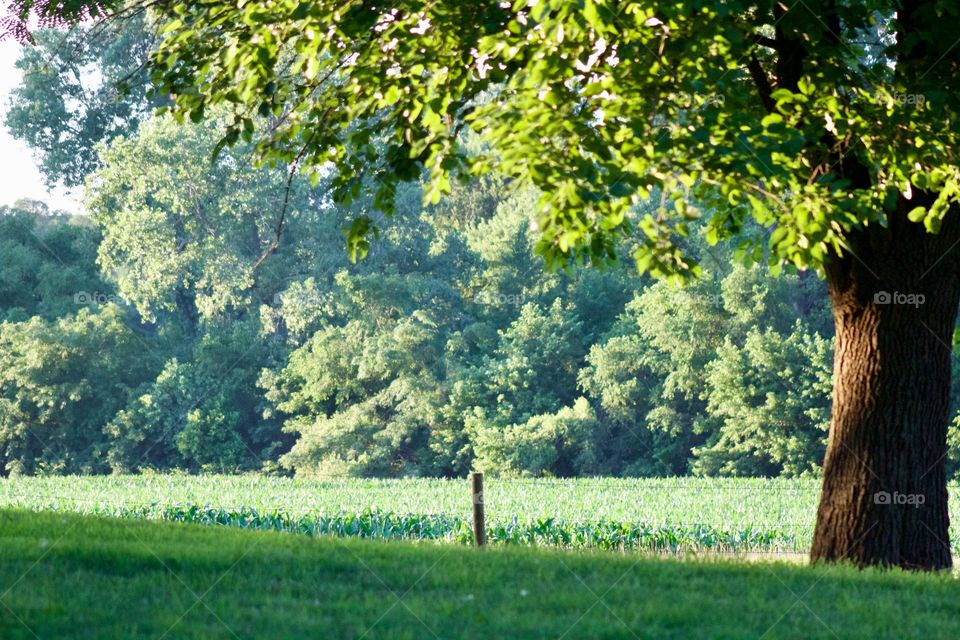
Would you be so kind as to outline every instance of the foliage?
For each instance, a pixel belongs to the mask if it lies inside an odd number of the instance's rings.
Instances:
[[[110,0],[12,0],[5,7],[4,15],[0,19],[0,40],[11,36],[21,42],[30,42],[33,38],[33,32],[37,25],[43,28],[53,28],[70,27],[87,20],[101,18],[109,11],[117,9],[118,3]]]
[[[587,399],[582,397],[577,399],[572,407],[566,407],[554,414],[537,415],[530,418],[524,423],[510,425],[502,430],[480,430],[476,437],[475,447],[477,455],[474,466],[481,471],[491,471],[508,475],[517,473],[538,475],[557,473],[563,475],[589,475],[597,471],[599,464],[597,453],[594,449],[601,426]]]
[[[302,180],[289,183],[286,171],[258,170],[241,150],[221,157],[215,166],[208,163],[216,139],[212,125],[177,126],[169,117],[146,121],[135,138],[118,137],[101,155],[103,166],[89,177],[86,202],[92,216],[103,231],[98,262],[116,283],[119,291],[147,320],[155,320],[158,312],[169,312],[186,303],[187,310],[207,318],[252,304],[255,292],[268,300],[268,295],[256,289],[258,275],[271,279],[270,264],[255,274],[255,268],[270,255],[287,215],[294,218],[311,205],[309,193]]]
[[[117,305],[109,304],[98,310],[82,309],[74,316],[50,322],[38,317],[19,323],[0,323],[0,461],[5,474],[56,473],[92,473],[105,471],[103,452],[108,445],[101,428],[126,401],[133,389],[150,375],[149,365],[141,356],[142,345],[136,333],[124,324],[124,312]]]
[[[60,212],[52,212],[42,203],[20,201],[12,207],[0,208],[0,319],[23,320],[36,315],[51,320],[76,312],[80,305],[107,299],[112,295],[112,288],[101,278],[94,261],[100,238],[98,231],[81,218],[69,216]]]
[[[785,337],[771,330],[763,332],[751,328],[740,348],[728,338],[717,352],[717,358],[707,365],[707,410],[723,422],[719,430],[703,448],[694,450],[697,461],[694,470],[705,475],[796,475],[817,473],[824,454],[829,423],[832,362],[832,345],[817,334],[808,334],[798,320],[795,330]]]
[[[344,10],[335,2],[232,4],[211,0],[173,3],[164,9],[164,39],[152,60],[155,84],[176,97],[175,113],[198,120],[214,105],[232,104],[235,120],[224,130],[226,143],[253,137],[252,114],[275,115],[278,124],[257,145],[264,156],[285,161],[300,157],[311,174],[332,162],[336,167],[335,192],[340,199],[355,195],[365,184],[376,193],[377,204],[390,211],[394,185],[430,172],[429,202],[451,190],[451,177],[493,170],[539,190],[543,207],[538,211],[539,249],[549,264],[609,260],[621,235],[637,226],[646,238],[635,254],[640,267],[657,275],[690,276],[699,270],[681,244],[698,212],[683,194],[726,203],[710,215],[707,238],[712,242],[738,234],[749,217],[774,230],[766,239],[771,264],[820,267],[832,255],[843,254],[850,234],[868,224],[883,224],[899,198],[910,200],[913,188],[932,194],[931,202],[918,202],[909,217],[935,232],[948,208],[960,198],[960,176],[952,159],[957,143],[956,50],[950,48],[949,25],[958,9],[938,2],[905,12],[892,2],[815,3],[789,8],[768,2],[584,4],[560,0],[536,3],[404,3],[388,11],[367,3]],[[627,212],[657,189],[669,195],[655,211],[631,223]],[[479,155],[461,146],[459,132],[466,126],[478,133],[487,147]],[[763,247],[748,236],[739,249],[742,258],[760,259]]]
[[[105,22],[91,23],[68,30],[45,29],[34,32],[30,43],[23,47],[17,66],[23,78],[21,84],[12,91],[4,122],[13,137],[26,143],[36,154],[42,176],[48,185],[81,186],[88,174],[100,165],[94,145],[121,135],[130,135],[154,107],[168,103],[165,99],[148,101],[145,96],[148,77],[145,63],[149,52],[156,43],[155,29],[148,25],[144,12],[133,12],[128,17]]]
[[[176,468],[197,471],[234,471],[259,467],[287,447],[274,422],[262,419],[262,401],[251,393],[259,373],[257,363],[266,362],[277,349],[273,341],[259,339],[255,324],[247,322],[219,327],[221,331],[206,333],[194,343],[184,363],[175,358],[168,360],[155,379],[141,386],[129,404],[117,413],[104,429],[110,440],[107,456],[113,472]]]
[[[114,105],[105,81],[84,112],[50,102],[47,129],[86,131],[78,149],[100,145],[82,166],[93,223],[24,202],[0,215],[0,316],[9,332],[79,320],[77,299],[92,296],[90,313],[99,318],[106,300],[118,302],[111,320],[142,342],[143,367],[123,383],[119,398],[71,426],[79,448],[96,441],[97,460],[79,468],[101,471],[261,469],[312,476],[461,476],[474,467],[505,475],[800,475],[817,473],[822,457],[833,328],[823,284],[808,271],[777,278],[764,269],[739,264],[756,258],[816,265],[819,246],[842,237],[846,218],[822,231],[811,198],[834,204],[857,194],[831,176],[795,192],[794,210],[749,222],[745,210],[758,204],[725,182],[714,184],[726,201],[703,191],[724,163],[745,160],[728,138],[735,124],[753,149],[775,168],[754,167],[760,179],[787,188],[795,177],[793,161],[773,149],[813,130],[789,114],[755,123],[760,104],[744,104],[745,79],[739,66],[715,84],[716,100],[676,93],[692,81],[678,43],[712,43],[722,25],[733,34],[748,27],[727,14],[699,35],[690,29],[704,16],[673,15],[677,7],[649,11],[638,4],[625,24],[610,26],[606,5],[570,12],[557,2],[530,9],[434,4],[414,23],[408,6],[386,15],[370,7],[350,10],[326,38],[307,36],[328,6],[321,2],[285,15],[274,2],[224,8],[223,29],[212,36],[198,21],[215,3],[193,3],[168,29],[163,51],[183,56],[154,60],[161,82],[188,83],[196,62],[244,32],[265,36],[251,59],[249,41],[210,68],[210,83],[178,98],[174,114],[140,120],[145,99],[134,92]],[[635,48],[656,35],[678,67],[649,73],[664,77],[662,136],[626,137],[625,130],[645,132],[639,110],[648,97],[590,91],[638,67],[649,53]],[[536,32],[512,54],[498,50],[427,82],[439,100],[413,105],[419,88],[406,73],[410,47],[422,43],[424,75],[472,37],[481,56],[500,20],[516,23],[506,40]],[[116,79],[129,62],[122,49],[145,26],[142,17],[112,29],[77,61],[105,79]],[[543,267],[636,252],[643,266],[659,275],[698,268],[703,277],[681,290],[653,282],[625,263],[599,270],[544,271]],[[365,51],[323,79],[342,53],[310,60],[310,52],[376,34],[385,40],[413,27],[390,51]],[[80,91],[68,75],[25,78],[9,118],[59,90]],[[274,63],[290,65],[266,95],[269,108],[243,111],[262,78],[247,75],[249,63],[269,71]],[[31,375],[58,370],[53,346],[68,339],[51,330]],[[693,180],[689,191],[664,178],[637,180],[661,160]],[[42,31],[22,64],[37,65],[59,36]],[[835,113],[798,84],[791,99],[821,115]],[[67,469],[83,451],[65,449],[45,462],[44,473]],[[553,71],[568,47],[585,54],[562,68],[571,85],[556,84]],[[800,253],[780,245],[801,226],[812,245]],[[710,246],[735,226],[748,243],[742,247]],[[286,100],[301,89],[310,67],[317,90],[295,105]],[[547,93],[528,106],[530,74],[541,74]],[[75,383],[99,388],[98,369],[77,369]],[[7,393],[26,399],[32,381],[11,377]],[[352,97],[319,128],[310,122],[335,105],[343,93]],[[531,123],[537,123],[536,162],[515,145],[532,141]],[[106,387],[132,355],[120,345]],[[490,18],[453,33],[441,30],[473,15]],[[443,174],[462,170],[480,173],[448,187]],[[186,105],[210,102],[189,121],[177,121]],[[399,64],[399,75],[373,72],[376,60]],[[547,24],[564,27],[562,40],[531,30]],[[741,42],[769,69],[766,47]],[[227,67],[240,73],[227,91],[218,73]],[[496,159],[506,178],[485,172],[484,158]],[[367,244],[357,230],[377,228],[380,241]],[[220,144],[240,112],[242,132]],[[345,231],[352,252],[367,259],[352,264],[343,250]],[[646,88],[649,69],[623,87]],[[572,91],[582,98],[557,106],[555,97]],[[20,448],[16,428],[0,444]],[[473,95],[472,102],[444,101],[457,92]],[[239,14],[257,17],[248,26],[230,23]],[[723,60],[733,50],[726,46],[709,54]],[[473,134],[457,127],[494,123]],[[306,27],[281,44],[292,24]],[[86,127],[88,117],[117,127]],[[27,137],[40,154],[48,141]],[[316,164],[333,152],[334,169]],[[705,216],[685,221],[695,204]],[[592,36],[579,22],[597,20]],[[714,136],[706,153],[701,130]],[[369,92],[389,84],[381,100]],[[895,103],[891,118],[908,117]],[[744,165],[727,176],[743,179]],[[590,104],[604,102],[603,117]]]
[[[182,231],[182,254],[195,252],[165,296],[156,296],[149,278],[126,276],[127,291],[155,321],[146,325],[134,309],[114,308],[115,319],[140,338],[150,374],[137,379],[107,412],[91,414],[80,430],[101,443],[92,470],[134,471],[143,469],[236,470],[265,468],[307,475],[458,476],[473,468],[509,475],[767,475],[816,473],[822,458],[830,374],[830,321],[819,280],[797,276],[773,278],[758,268],[728,267],[679,290],[638,277],[627,268],[546,274],[530,255],[529,194],[514,192],[485,215],[462,224],[446,225],[460,205],[451,198],[435,209],[421,210],[415,188],[364,262],[352,266],[341,252],[341,233],[311,209],[307,191],[287,222],[295,232],[242,284],[219,267],[228,259],[252,269],[250,221],[220,203],[219,239],[210,241],[185,209],[159,206],[160,199],[129,195],[131,185],[110,172],[131,165],[106,163],[96,193],[122,196],[138,234],[103,197],[97,220],[106,247],[124,243],[137,253],[110,252],[111,278],[122,278],[127,267],[168,276],[169,247],[141,242],[152,202],[161,235]],[[62,317],[78,311],[72,291],[98,291],[94,311],[113,288],[98,278],[93,262],[95,231],[68,219],[20,212],[8,216],[11,268],[6,269],[8,318],[25,320],[31,313]],[[145,124],[140,138],[114,142],[128,154],[212,144],[212,129],[201,124],[188,131],[161,120]],[[153,156],[157,171],[186,175],[196,156],[170,153]],[[48,269],[38,238],[68,260],[68,269]],[[230,294],[205,307],[196,304],[213,281]],[[282,175],[250,187],[253,198],[283,186]],[[48,302],[13,297],[29,290],[60,292]],[[30,386],[13,379],[9,392],[25,396]],[[45,472],[70,467],[65,452]],[[487,183],[492,203],[502,197],[500,184]],[[95,387],[97,379],[85,375],[81,383]]]

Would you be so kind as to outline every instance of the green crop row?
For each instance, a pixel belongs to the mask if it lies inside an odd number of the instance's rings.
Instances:
[[[802,552],[809,533],[774,529],[727,530],[709,525],[669,526],[599,520],[590,522],[568,523],[549,518],[525,522],[514,516],[509,522],[487,526],[487,538],[490,543],[612,550],[638,550],[676,553],[689,551],[770,552]],[[246,529],[273,530],[315,536],[327,535],[385,540],[443,541],[470,545],[474,538],[470,520],[457,516],[394,513],[369,510],[357,513],[342,513],[326,516],[294,516],[280,511],[260,512],[254,509],[229,510],[195,506],[90,509],[88,513],[127,518],[159,519],[194,524],[226,526]]]

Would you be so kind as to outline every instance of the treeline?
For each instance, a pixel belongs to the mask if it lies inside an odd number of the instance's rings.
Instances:
[[[294,179],[288,194],[285,170],[250,167],[240,149],[208,162],[216,140],[211,125],[182,125],[163,118],[145,121],[134,137],[114,139],[86,185],[89,219],[12,208],[0,216],[3,242],[0,293],[0,443],[5,473],[107,473],[154,469],[290,471],[328,475],[460,475],[472,468],[507,474],[764,475],[815,473],[822,458],[829,413],[831,329],[822,283],[814,277],[771,278],[760,269],[722,268],[729,261],[702,248],[706,277],[684,289],[638,277],[628,259],[621,268],[548,273],[532,250],[534,194],[491,182],[461,186],[437,206],[423,208],[420,190],[410,186],[397,215],[416,223],[381,220],[381,237],[357,265],[348,261],[340,228],[367,208],[337,209],[324,199],[325,187]],[[279,247],[269,252],[284,200],[288,203]]]
[[[398,220],[380,219],[366,201],[335,207],[328,197],[335,175],[311,182],[282,167],[254,167],[243,144],[215,152],[217,126],[145,116],[144,98],[95,95],[79,115],[49,107],[65,82],[81,82],[57,64],[57,39],[47,34],[25,53],[22,66],[50,72],[27,75],[6,118],[10,130],[36,148],[51,181],[83,185],[89,217],[52,213],[36,202],[0,211],[0,468],[4,474],[135,472],[153,470],[296,472],[303,475],[454,476],[476,469],[505,475],[801,475],[819,472],[829,420],[833,330],[823,283],[812,273],[773,278],[762,269],[735,266],[737,259],[705,244],[694,223],[688,247],[703,264],[704,277],[683,289],[638,276],[631,261],[632,239],[623,240],[621,267],[548,273],[533,254],[535,193],[491,180],[456,186],[440,203],[426,207],[415,184],[398,194]],[[363,261],[349,262],[342,227],[371,215],[381,232]],[[122,34],[81,61],[119,76]],[[58,156],[56,139],[71,141],[72,154]],[[104,127],[72,127],[79,117]],[[29,118],[45,123],[46,138]]]

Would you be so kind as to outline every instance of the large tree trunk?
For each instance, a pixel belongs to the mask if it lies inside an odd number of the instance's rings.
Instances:
[[[951,348],[960,291],[957,275],[960,229],[955,210],[950,212],[939,234],[928,234],[921,224],[907,222],[904,211],[931,199],[923,193],[920,198],[900,203],[887,228],[876,225],[852,235],[852,252],[829,262],[827,276],[836,329],[832,422],[823,473],[823,488],[811,553],[812,561],[849,561],[859,566],[882,565],[931,570],[951,567],[945,465],[951,370]]]

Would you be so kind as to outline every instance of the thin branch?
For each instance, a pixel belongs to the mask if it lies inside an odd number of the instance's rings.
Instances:
[[[312,134],[308,137],[293,163],[291,164],[285,190],[283,203],[279,219],[275,228],[275,238],[270,244],[253,266],[251,270],[255,271],[264,263],[266,259],[278,249],[281,241],[286,219],[286,215],[289,203],[289,199],[292,188],[292,182],[297,172],[299,171],[301,162],[309,147],[316,133],[316,128]]]

